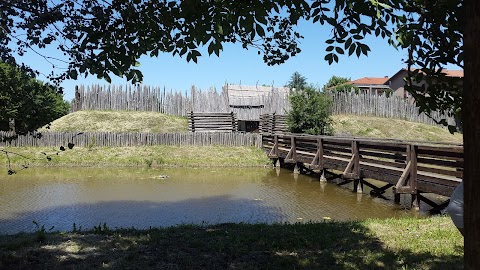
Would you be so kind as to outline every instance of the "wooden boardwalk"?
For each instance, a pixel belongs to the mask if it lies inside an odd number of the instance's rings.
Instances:
[[[448,201],[438,204],[425,197],[421,193],[433,193],[449,197],[457,185],[463,180],[463,146],[455,144],[434,143],[380,139],[345,137],[317,136],[301,134],[279,134],[263,133],[262,145],[268,152],[270,158],[276,161],[277,167],[281,164],[295,164],[294,172],[298,173],[304,170],[321,173],[323,179],[326,174],[331,174],[344,180],[341,184],[353,182],[355,191],[362,192],[364,184],[372,188],[372,195],[380,196],[391,186],[395,195],[395,201],[399,202],[401,194],[410,194],[412,198],[412,208],[418,208],[421,200],[430,205],[437,211],[447,206]],[[380,180],[386,184],[380,187],[373,185],[369,179]],[[332,172],[340,172],[336,174]]]

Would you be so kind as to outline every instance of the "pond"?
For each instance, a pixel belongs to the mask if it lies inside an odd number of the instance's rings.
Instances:
[[[151,227],[170,226],[182,224],[212,224],[234,222],[256,223],[315,222],[326,220],[353,220],[371,218],[401,217],[415,215],[414,211],[407,210],[401,205],[394,205],[392,201],[355,193],[351,189],[331,183],[323,183],[312,177],[304,175],[295,176],[291,171],[259,168],[153,168],[149,169],[129,168],[40,168],[34,169],[30,168],[12,176],[0,175],[0,234],[11,234],[23,231],[30,232],[35,230],[34,221],[48,229],[52,226],[58,231],[71,231],[75,222],[76,227],[86,229],[104,223],[110,228],[131,228],[143,229]]]

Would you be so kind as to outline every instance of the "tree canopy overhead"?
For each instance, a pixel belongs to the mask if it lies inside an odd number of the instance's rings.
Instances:
[[[310,20],[314,23],[328,26],[326,31],[334,30],[332,37],[328,41],[326,60],[332,63],[338,60],[338,54],[348,53],[358,55],[367,54],[370,49],[362,40],[365,35],[374,33],[385,38],[391,36],[392,30],[387,28],[388,22],[396,20],[391,8],[375,1],[336,1],[333,6],[329,0],[314,1],[292,0],[270,1],[266,0],[232,1],[217,0],[213,1],[188,0],[184,1],[76,0],[55,1],[41,0],[33,2],[26,0],[0,0],[0,52],[3,60],[11,59],[14,54],[54,45],[67,56],[59,60],[45,54],[46,59],[56,65],[63,64],[66,69],[51,77],[55,79],[75,78],[80,74],[92,74],[108,80],[111,73],[121,76],[125,75],[128,80],[137,81],[142,79],[141,72],[135,68],[141,55],[156,56],[161,53],[185,56],[187,61],[196,61],[200,54],[198,47],[208,47],[208,54],[219,55],[224,43],[240,43],[244,48],[257,48],[267,65],[280,64],[300,52],[299,41],[302,37],[295,27],[299,20]],[[365,16],[366,20],[360,20],[360,16]]]
[[[142,73],[137,69],[140,56],[157,56],[162,53],[184,56],[187,61],[196,61],[201,55],[200,48],[207,47],[207,53],[219,55],[225,43],[238,43],[245,48],[257,49],[267,65],[281,64],[301,52],[300,41],[303,37],[296,27],[299,20],[305,20],[324,28],[327,35],[326,42],[325,60],[331,64],[339,61],[339,55],[367,55],[370,49],[363,39],[370,34],[386,39],[389,44],[408,50],[407,66],[419,68],[412,72],[406,87],[415,97],[421,109],[427,113],[438,110],[445,112],[459,112],[461,101],[461,88],[455,80],[442,75],[441,69],[448,64],[463,66],[463,0],[414,1],[408,0],[318,0],[314,1],[294,0],[259,0],[237,1],[215,0],[210,1],[190,0],[181,1],[101,0],[69,0],[59,1],[39,0],[34,2],[27,0],[0,0],[0,56],[3,61],[14,62],[15,56],[29,50],[35,51],[56,67],[65,68],[49,76],[55,83],[66,78],[75,79],[81,74],[91,74],[110,81],[110,75],[125,76],[130,82],[142,81]],[[63,53],[64,57],[41,54],[44,46],[54,46]],[[425,95],[426,90],[415,86],[415,81],[427,80],[429,94]],[[451,89],[446,96],[443,90],[447,86]]]

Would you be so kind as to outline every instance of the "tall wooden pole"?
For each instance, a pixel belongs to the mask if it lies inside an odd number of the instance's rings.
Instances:
[[[465,0],[465,13],[464,46],[465,71],[464,78],[463,103],[462,113],[463,119],[464,153],[465,166],[464,167],[464,204],[465,213],[464,217],[465,231],[465,269],[480,269],[480,184],[480,99],[480,92],[478,88],[480,84],[480,8],[480,1],[476,0]]]

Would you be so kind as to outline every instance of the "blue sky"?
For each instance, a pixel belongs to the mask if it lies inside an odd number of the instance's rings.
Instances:
[[[219,57],[204,55],[198,59],[198,63],[191,62],[187,63],[185,58],[164,54],[156,58],[144,57],[140,59],[140,69],[144,75],[144,84],[165,87],[174,91],[187,91],[194,85],[202,90],[212,87],[219,89],[227,82],[231,84],[258,85],[265,84],[279,86],[285,85],[293,72],[298,71],[307,78],[308,82],[322,86],[333,75],[352,78],[393,76],[399,69],[405,66],[402,60],[406,57],[406,51],[397,50],[387,44],[386,40],[374,37],[367,38],[367,43],[372,50],[367,57],[341,56],[339,62],[329,65],[324,59],[326,46],[325,41],[330,33],[328,29],[318,24],[314,25],[304,22],[299,24],[298,31],[305,37],[301,42],[302,52],[285,63],[277,66],[267,66],[262,59],[262,55],[258,55],[255,49],[245,50],[238,44],[226,44]],[[74,87],[78,84],[90,85],[94,84],[108,84],[103,80],[99,80],[92,76],[79,76],[78,80],[68,80],[63,82],[65,100],[71,100],[74,96]],[[21,60],[45,74],[51,72],[51,65],[41,58],[33,53],[27,53]],[[112,76],[112,84],[125,84],[127,80]],[[53,47],[44,52],[50,55],[59,55]],[[43,75],[38,79],[45,80]]]

